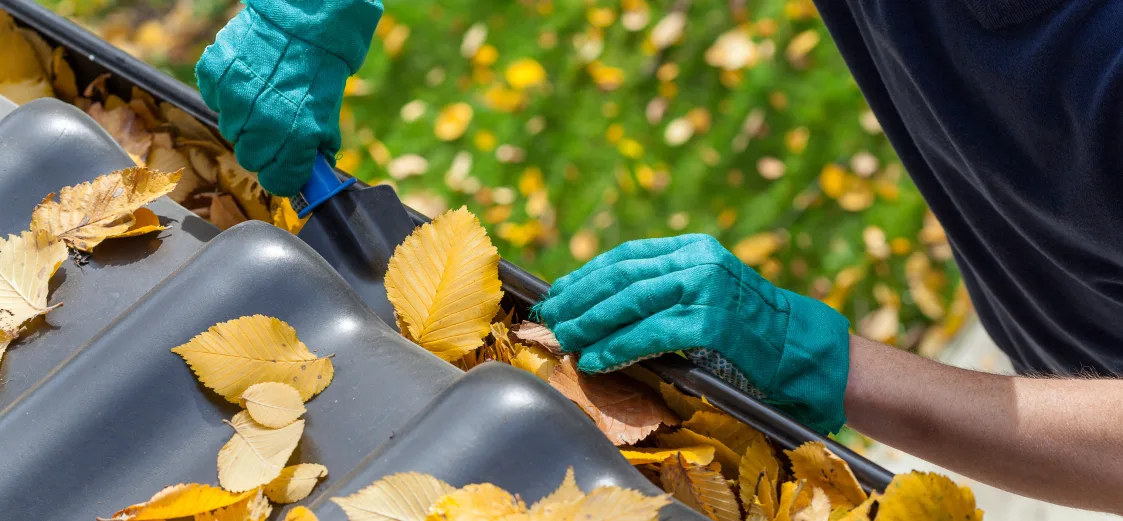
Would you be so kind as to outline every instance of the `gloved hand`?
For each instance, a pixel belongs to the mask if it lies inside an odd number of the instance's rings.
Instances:
[[[310,177],[317,150],[332,162],[341,145],[338,122],[346,79],[357,71],[365,59],[374,31],[383,11],[380,0],[244,0],[247,7],[218,33],[215,43],[206,49],[196,67],[199,87],[206,105],[219,113],[219,130],[233,144],[238,161],[246,169],[259,172],[260,183],[270,194],[293,197]]]
[[[680,237],[631,241],[599,256],[581,268],[555,281],[546,299],[533,308],[540,319],[552,328],[564,351],[580,353],[578,368],[590,374],[611,371],[664,353],[683,350],[693,361],[823,433],[838,431],[845,422],[843,399],[849,368],[849,321],[820,301],[777,288],[741,262],[709,235],[684,235]]]

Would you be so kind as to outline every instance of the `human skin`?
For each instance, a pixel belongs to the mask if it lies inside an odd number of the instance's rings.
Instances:
[[[1080,378],[1036,378],[996,375],[951,367],[854,335],[850,342],[850,372],[844,404],[849,425],[874,439],[977,480],[1008,491],[1062,505],[1123,515],[1123,380]]]

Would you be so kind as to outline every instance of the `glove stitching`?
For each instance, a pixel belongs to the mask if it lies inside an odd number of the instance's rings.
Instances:
[[[769,395],[774,395],[775,393],[773,386],[778,375],[780,366],[783,366],[785,356],[787,352],[786,348],[787,342],[787,338],[789,334],[790,318],[790,305],[788,305],[789,312],[778,312],[784,316],[783,333],[782,343],[780,345],[780,358],[777,364],[777,370],[773,372],[772,378],[765,387],[765,393]],[[786,299],[782,292],[777,292],[777,299],[781,298]]]
[[[256,9],[247,5],[246,9],[250,9],[259,17],[275,27],[278,31],[288,36],[290,40],[297,40],[305,43],[310,46],[315,48],[343,62],[349,71],[349,76],[358,72],[357,69],[353,69],[346,59],[319,45],[310,41],[293,34],[285,30],[278,24],[273,21]]]
[[[291,140],[294,133],[294,129],[300,119],[300,115],[305,109],[305,104],[311,93],[310,89],[305,91],[298,104],[290,100],[278,91],[278,95],[295,104],[297,110],[283,141],[281,146],[278,150],[283,150]],[[259,170],[263,171],[280,161],[280,152],[267,163]],[[324,65],[323,61],[320,61],[315,72],[314,77],[318,77]]]

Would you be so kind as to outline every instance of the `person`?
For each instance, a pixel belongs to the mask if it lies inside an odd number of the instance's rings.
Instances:
[[[1024,376],[1000,376],[949,367],[849,334],[849,321],[822,302],[773,286],[708,236],[692,235],[627,242],[557,280],[535,311],[554,330],[564,349],[579,354],[579,369],[592,373],[611,371],[666,352],[683,350],[698,364],[824,433],[838,430],[845,422],[874,438],[968,476],[1023,495],[1070,506],[1123,514],[1123,382],[1112,378],[1123,371],[1123,234],[1116,232],[1123,219],[1123,83],[1123,2],[1084,0],[816,0],[819,12],[895,150],[944,228],[983,326]],[[332,158],[339,147],[338,115],[345,78],[360,66],[383,6],[366,0],[246,0],[247,8],[223,29],[197,65],[199,87],[244,167],[259,171],[263,187],[276,195],[292,195],[306,179],[316,150]]]

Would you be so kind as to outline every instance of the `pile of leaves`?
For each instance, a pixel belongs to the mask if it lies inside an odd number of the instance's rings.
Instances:
[[[911,474],[897,476],[883,495],[867,495],[845,462],[820,443],[812,442],[785,453],[788,467],[765,435],[712,406],[706,399],[687,395],[637,365],[625,372],[588,376],[577,371],[573,356],[564,356],[554,335],[545,326],[527,321],[511,326],[513,313],[499,310],[502,294],[498,271],[499,254],[476,217],[463,207],[440,215],[416,230],[394,251],[384,283],[402,335],[441,358],[467,370],[484,361],[507,363],[540,377],[580,407],[631,463],[669,494],[716,521],[779,521],[982,519],[970,491],[939,475]]]
[[[108,239],[131,237],[164,230],[156,215],[144,206],[174,190],[181,177],[179,173],[163,173],[140,167],[134,167],[103,175],[89,182],[62,188],[56,199],[56,193],[49,193],[33,211],[30,229],[0,240],[0,360],[10,344],[23,333],[27,322],[60,306],[61,301],[48,306],[49,281],[72,250],[78,258],[93,251],[96,246]]]
[[[81,108],[104,128],[138,165],[165,172],[179,172],[180,181],[169,197],[224,230],[249,219],[269,222],[296,234],[303,224],[287,199],[269,196],[258,183],[257,174],[241,168],[226,142],[188,113],[165,102],[158,103],[151,95],[134,87],[128,100],[109,92],[106,87],[109,75],[100,75],[79,91],[74,72],[66,60],[66,50],[61,47],[52,48],[34,31],[16,27],[10,15],[0,10],[0,64],[0,94],[19,104],[43,97],[55,97]]]
[[[337,164],[362,180],[393,184],[408,204],[430,216],[464,204],[483,219],[502,255],[550,280],[567,273],[600,252],[631,239],[695,232],[711,234],[776,285],[821,299],[845,313],[860,335],[934,357],[971,312],[943,232],[907,176],[809,0],[775,0],[714,2],[623,0],[560,2],[553,0],[487,1],[459,4],[421,0],[389,5],[363,69],[349,82],[340,120],[344,145]],[[241,5],[236,0],[91,1],[39,0],[60,13],[71,16],[108,41],[194,85],[193,66],[206,45]]]

